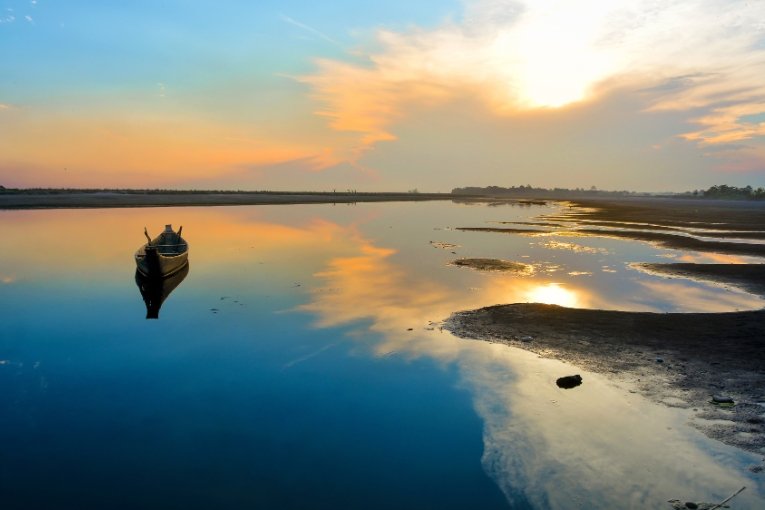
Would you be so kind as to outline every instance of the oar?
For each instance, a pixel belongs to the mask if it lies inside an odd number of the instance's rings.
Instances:
[[[147,230],[146,226],[144,229],[144,233],[148,241],[148,245],[151,245],[152,240],[147,231]]]

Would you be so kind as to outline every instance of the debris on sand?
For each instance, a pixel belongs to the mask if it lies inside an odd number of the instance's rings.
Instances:
[[[491,271],[510,272],[525,276],[533,275],[534,271],[534,266],[525,263],[489,258],[461,258],[454,261],[450,264],[461,267],[467,267],[481,271]]]
[[[429,242],[433,247],[443,249],[451,249],[460,247],[460,245],[455,244],[451,243],[434,241],[429,241]]]
[[[675,510],[716,510],[722,508],[730,508],[725,504],[728,502],[746,489],[745,485],[723,501],[717,504],[704,502],[693,502],[689,501],[685,502],[675,499],[668,501]]]

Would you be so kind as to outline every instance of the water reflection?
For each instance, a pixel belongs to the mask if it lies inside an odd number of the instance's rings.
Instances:
[[[439,328],[439,322],[453,311],[501,303],[532,301],[580,307],[605,305],[635,307],[635,301],[629,303],[582,288],[538,278],[474,273],[473,282],[483,282],[480,288],[453,287],[443,278],[395,262],[402,253],[361,240],[355,255],[332,258],[316,276],[324,283],[312,293],[311,302],[300,308],[318,315],[317,327],[359,326],[353,337],[367,341],[369,329],[383,335],[371,348],[379,357],[398,356],[408,359],[426,357],[458,365],[463,384],[471,389],[476,410],[484,421],[484,468],[494,479],[514,507],[555,508],[658,508],[674,497],[716,500],[737,487],[751,483],[740,462],[756,462],[757,457],[709,440],[687,426],[688,413],[654,404],[601,375],[580,371],[589,383],[571,393],[558,387],[555,380],[578,369],[557,360],[539,358],[536,354],[500,345],[458,339]],[[756,487],[741,504],[743,508],[755,508],[762,498]],[[655,295],[669,292],[663,285],[641,282],[636,285]],[[704,292],[700,288],[687,305],[707,309],[710,303],[698,297]],[[677,282],[672,294],[677,296],[683,282]]]
[[[187,262],[182,268],[171,275],[167,277],[157,276],[147,276],[137,269],[135,273],[135,280],[145,304],[146,308],[146,319],[158,319],[161,306],[168,297],[183,281],[189,273],[189,263]]]
[[[661,296],[688,308],[711,308],[709,300],[686,299],[688,287],[681,279],[668,282],[623,269],[627,241],[583,239],[589,249],[576,251],[507,236],[479,236],[442,229],[443,241],[459,246],[460,256],[490,256],[532,262],[550,270],[556,263],[561,269],[552,280],[546,269],[524,277],[499,273],[481,273],[448,265],[454,256],[427,243],[434,226],[461,224],[465,217],[508,216],[508,209],[432,204],[365,204],[354,209],[354,215],[317,206],[217,208],[183,208],[184,222],[200,233],[195,242],[195,278],[175,299],[187,299],[183,317],[167,317],[187,325],[198,346],[207,347],[203,332],[213,331],[227,342],[208,347],[214,358],[191,376],[205,385],[159,384],[175,402],[225,401],[241,387],[247,398],[231,400],[233,420],[203,425],[233,433],[215,437],[214,449],[241,449],[246,443],[283,453],[284,437],[257,428],[267,413],[250,423],[238,411],[246,407],[269,409],[268,398],[292,410],[278,427],[299,423],[297,409],[314,408],[318,414],[354,420],[354,411],[329,405],[349,389],[344,374],[359,361],[334,347],[345,334],[380,359],[429,359],[458,368],[461,388],[470,390],[474,408],[483,421],[483,467],[514,505],[524,508],[662,508],[670,498],[720,500],[741,485],[754,487],[736,500],[737,508],[755,508],[762,495],[741,468],[753,458],[711,441],[685,425],[685,413],[652,404],[601,377],[525,351],[477,341],[461,340],[440,329],[439,322],[455,311],[502,303],[536,301],[591,308],[654,309]],[[99,243],[83,257],[78,234],[94,230],[113,232],[114,221],[141,226],[157,213],[147,210],[124,210],[86,216],[81,211],[8,213],[2,237],[27,247],[30,226],[35,228],[34,241],[61,239],[56,257],[67,261],[66,269],[88,267],[91,281],[67,283],[60,269],[53,275],[67,292],[76,284],[95,296],[99,284],[110,298],[125,290],[125,302],[134,302],[134,291],[115,277],[114,267],[124,267],[124,253],[133,247],[117,236]],[[26,282],[38,277],[46,292],[50,284],[37,268],[50,268],[49,255],[39,250],[7,250],[0,254],[1,277]],[[326,371],[311,367],[330,382],[327,401],[318,393],[298,392],[292,370],[334,355],[340,359]],[[177,282],[137,282],[149,317],[186,276],[185,272]],[[333,427],[296,431],[288,442],[297,459],[311,441],[321,442]],[[126,357],[115,347],[104,360],[104,371],[127,377]],[[271,314],[293,308],[297,302],[305,303],[297,309],[316,317],[314,328],[328,331],[305,330],[289,314]],[[556,379],[579,372],[587,383],[571,392],[557,388]],[[151,322],[126,323],[131,332],[151,333]],[[231,306],[222,314],[197,313],[221,302]],[[521,219],[536,216],[542,208],[514,209]],[[135,407],[149,415],[154,413],[141,393]],[[263,478],[276,479],[284,472],[269,464]],[[592,276],[567,278],[563,270],[588,271]],[[321,473],[311,472],[303,478],[324,484]],[[398,440],[380,439],[381,450],[394,447]],[[185,360],[186,345],[167,358]],[[250,473],[248,464],[235,465],[237,473]],[[406,404],[409,396],[402,391],[395,404]],[[239,357],[254,345],[258,356]],[[405,375],[406,363],[390,365]],[[750,307],[742,300],[721,305]],[[442,415],[429,415],[423,420],[443,421]],[[642,285],[642,281],[665,283],[674,286]],[[173,428],[156,421],[150,429]],[[195,439],[195,429],[178,429]],[[279,367],[278,376],[268,372],[272,364]],[[300,337],[301,344],[288,342],[291,336]],[[604,275],[601,266],[617,267]],[[84,374],[96,365],[86,362]],[[452,387],[442,390],[451,399]]]

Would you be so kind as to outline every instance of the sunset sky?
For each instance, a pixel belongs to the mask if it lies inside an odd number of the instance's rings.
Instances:
[[[713,0],[640,1],[632,0],[433,0],[372,2],[283,0],[160,1],[0,0],[0,184],[11,187],[141,187],[312,190],[342,189],[447,191],[456,186],[523,185],[659,191],[704,188],[714,184],[765,186],[765,1]]]

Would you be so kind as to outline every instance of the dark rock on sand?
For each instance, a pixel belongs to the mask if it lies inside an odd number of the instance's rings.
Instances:
[[[581,375],[577,375],[567,376],[559,378],[556,381],[557,386],[563,389],[570,389],[582,385],[582,379]]]

